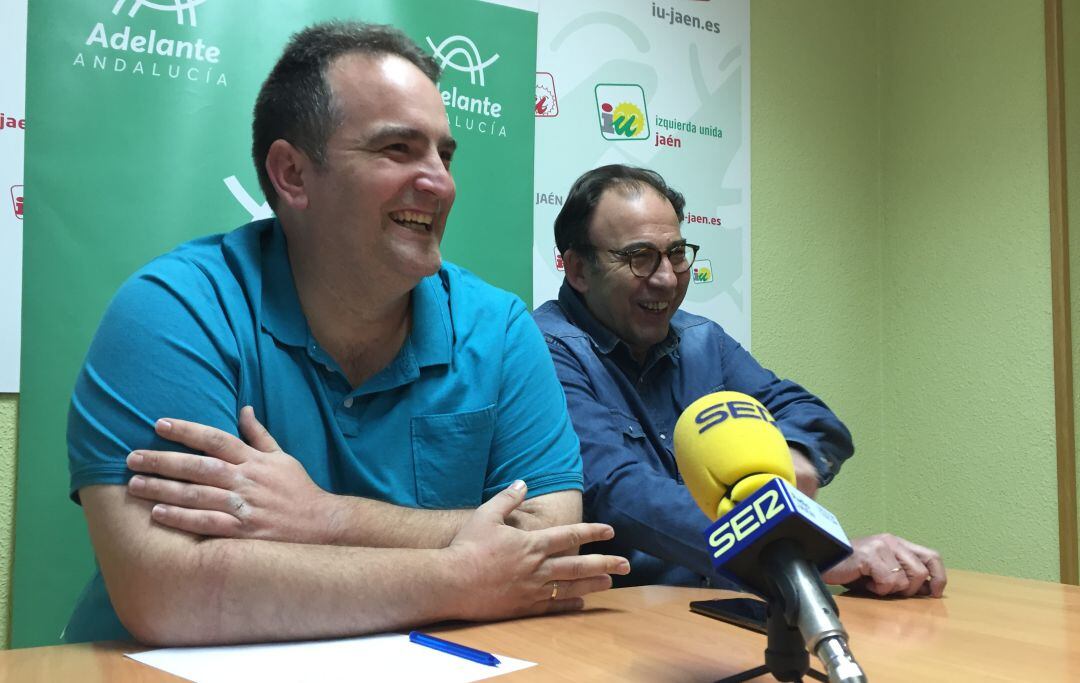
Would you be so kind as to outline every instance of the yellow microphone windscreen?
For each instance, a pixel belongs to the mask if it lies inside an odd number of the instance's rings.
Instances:
[[[788,446],[773,417],[763,405],[751,396],[738,392],[724,391],[706,395],[690,405],[679,418],[674,433],[674,449],[679,470],[686,485],[697,504],[710,519],[717,519],[776,475],[795,485],[795,474]]]

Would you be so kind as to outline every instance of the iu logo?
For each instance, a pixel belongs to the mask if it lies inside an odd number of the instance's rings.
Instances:
[[[534,109],[536,117],[554,117],[558,116],[558,103],[556,95],[555,86],[552,74],[547,72],[536,72],[536,88]]]
[[[697,259],[693,265],[692,276],[692,282],[702,284],[713,282],[714,279],[711,261],[707,259]]]
[[[496,53],[485,61],[481,59],[477,46],[470,38],[462,35],[456,35],[445,38],[437,47],[430,36],[426,37],[427,42],[433,52],[432,57],[439,62],[439,66],[444,69],[448,67],[469,74],[471,84],[476,85],[479,79],[479,86],[485,86],[484,70],[496,61],[500,55]],[[462,62],[455,61],[457,57],[462,58]]]
[[[177,25],[185,25],[185,13],[190,26],[197,26],[197,20],[195,8],[207,0],[177,0],[157,2],[150,0],[133,0],[130,9],[127,13],[129,17],[134,17],[139,9],[145,7],[154,10],[176,13]],[[113,15],[118,15],[128,0],[117,0],[112,11]]]
[[[24,204],[24,199],[23,195],[24,185],[15,185],[10,188],[11,196],[15,215],[19,220],[23,220]]]
[[[602,136],[606,139],[614,141],[645,140],[650,138],[649,124],[644,92],[639,84],[597,84],[594,89]]]

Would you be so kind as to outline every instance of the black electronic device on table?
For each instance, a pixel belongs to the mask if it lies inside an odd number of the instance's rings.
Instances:
[[[763,635],[767,633],[766,624],[767,614],[766,603],[761,600],[749,598],[730,598],[723,599],[692,601],[689,605],[692,612],[720,620]]]

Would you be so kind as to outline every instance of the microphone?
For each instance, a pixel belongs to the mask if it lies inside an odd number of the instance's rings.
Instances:
[[[804,647],[821,661],[832,683],[864,683],[867,679],[851,653],[834,601],[819,574],[852,553],[850,544],[834,515],[795,488],[795,474],[787,443],[768,410],[753,397],[737,392],[725,391],[706,395],[690,405],[679,418],[674,431],[674,449],[679,471],[695,502],[714,523],[704,531],[715,570],[768,598],[770,615],[768,661],[773,648],[775,609],[789,628],[797,628],[804,643],[798,648],[803,664],[789,658],[781,662],[791,677],[780,680],[796,680],[808,667]],[[788,637],[777,632],[777,639]]]

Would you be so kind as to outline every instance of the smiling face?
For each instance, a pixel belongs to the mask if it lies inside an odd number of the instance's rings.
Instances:
[[[650,277],[640,278],[632,273],[628,264],[608,251],[648,246],[664,251],[682,240],[679,220],[670,202],[650,186],[628,188],[613,187],[604,191],[597,205],[588,230],[589,242],[595,247],[597,263],[593,264],[576,254],[567,265],[567,274],[572,286],[581,294],[590,312],[606,327],[625,342],[638,362],[642,362],[651,347],[665,339],[671,318],[683,301],[690,279],[690,272],[674,273],[667,257],[662,258],[656,271]]]
[[[434,83],[415,66],[400,57],[349,54],[336,59],[327,69],[326,77],[331,89],[338,122],[326,144],[325,164],[314,166],[309,181],[305,181],[307,228],[298,236],[312,246],[321,267],[346,277],[383,278],[391,281],[414,282],[437,271],[441,265],[440,245],[448,215],[456,194],[449,168],[454,146],[441,97]]]

